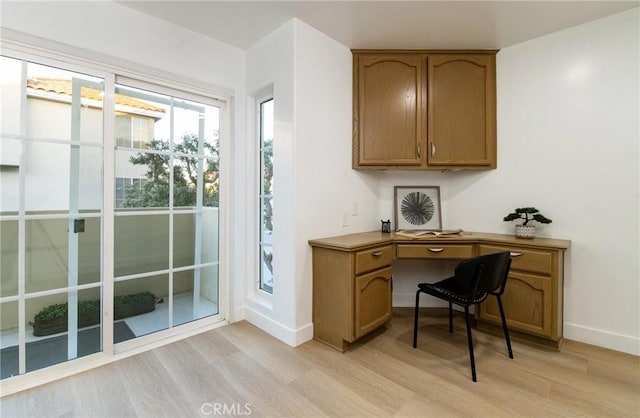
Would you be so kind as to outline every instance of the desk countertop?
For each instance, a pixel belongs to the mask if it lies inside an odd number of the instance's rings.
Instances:
[[[547,238],[518,238],[512,235],[478,232],[462,232],[461,235],[442,237],[424,236],[417,238],[400,237],[394,233],[383,233],[379,231],[366,232],[309,240],[309,246],[327,248],[348,251],[353,251],[386,244],[465,244],[490,243],[497,244],[522,245],[531,248],[539,247],[543,248],[568,249],[572,241],[567,240]]]

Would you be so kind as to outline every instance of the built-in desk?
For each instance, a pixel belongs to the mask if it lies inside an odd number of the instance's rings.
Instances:
[[[342,351],[351,343],[380,327],[391,318],[392,264],[395,259],[463,259],[475,256],[509,250],[513,258],[503,301],[509,329],[517,336],[557,348],[562,344],[564,253],[571,241],[544,238],[522,239],[510,235],[470,232],[455,237],[423,237],[416,239],[399,236],[393,233],[367,232],[320,239],[309,240],[313,253],[313,308],[314,338]],[[499,329],[501,322],[495,298],[490,298],[477,309],[478,327],[490,330]]]

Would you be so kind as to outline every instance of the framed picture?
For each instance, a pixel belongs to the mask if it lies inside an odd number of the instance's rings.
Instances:
[[[437,231],[442,230],[441,210],[440,199],[440,190],[439,186],[394,186],[394,206],[395,230],[432,230]]]

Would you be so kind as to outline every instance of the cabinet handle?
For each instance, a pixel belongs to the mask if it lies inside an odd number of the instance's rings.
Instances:
[[[431,155],[434,156],[435,154],[435,145],[432,141],[431,143]]]
[[[428,251],[432,252],[437,253],[444,251],[444,248],[428,248]]]
[[[418,144],[417,147],[417,157],[420,158],[421,158],[421,151],[420,144]]]
[[[514,252],[510,252],[510,256],[513,257],[518,257],[523,255],[523,253]]]
[[[383,253],[383,251],[376,251],[378,252],[374,252],[370,254],[374,257],[378,257],[382,255]]]

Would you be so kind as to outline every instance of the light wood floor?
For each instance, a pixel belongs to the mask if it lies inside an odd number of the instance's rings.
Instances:
[[[640,361],[637,357],[570,341],[558,352],[513,342],[515,360],[508,359],[503,339],[479,332],[474,333],[478,382],[471,382],[463,319],[457,316],[453,335],[448,333],[446,316],[422,316],[417,350],[411,347],[412,324],[411,309],[397,309],[386,329],[343,354],[315,341],[291,348],[244,321],[211,331],[28,391],[1,398],[1,417],[183,417],[206,416],[299,417],[443,417],[454,416],[477,417],[553,417],[557,416],[640,417]]]

